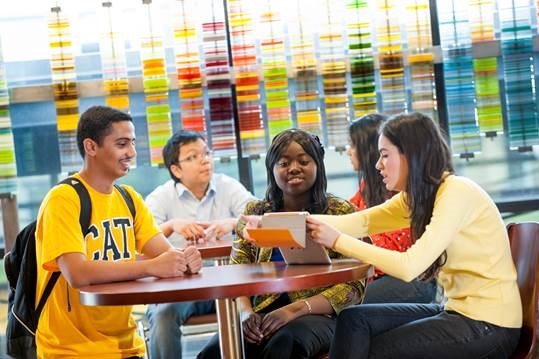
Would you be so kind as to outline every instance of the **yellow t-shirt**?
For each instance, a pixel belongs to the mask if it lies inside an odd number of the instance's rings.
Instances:
[[[438,275],[438,282],[443,288],[447,298],[446,309],[456,311],[472,319],[484,321],[503,327],[518,328],[522,326],[522,309],[515,268],[512,258],[506,228],[499,212],[487,193],[471,180],[453,175],[449,175],[440,186],[436,195],[431,221],[420,238],[405,252],[399,252],[377,247],[358,240],[356,238],[409,226],[409,211],[405,201],[405,194],[401,193],[382,204],[353,214],[340,216],[314,216],[344,232],[335,242],[335,249],[346,256],[353,257],[374,265],[390,275],[408,281],[414,279],[428,268],[445,250],[447,254],[446,263],[442,266]]]
[[[82,180],[90,195],[92,207],[90,231],[83,240],[79,221],[80,203],[77,193],[70,185],[59,185],[50,190],[41,205],[38,216],[36,235],[37,284],[36,299],[40,297],[52,271],[58,271],[57,258],[66,253],[78,252],[86,255],[89,260],[126,261],[134,261],[136,252],[140,253],[147,241],[160,232],[140,195],[130,187],[125,187],[132,197],[136,211],[136,216],[134,226],[128,207],[120,193],[115,188],[111,194],[99,193]],[[72,357],[87,358],[118,358],[143,355],[145,351],[144,341],[136,334],[136,325],[131,315],[132,306],[84,306],[80,304],[78,290],[71,288],[61,275],[41,313],[36,336],[38,357],[43,358]],[[78,174],[74,176],[81,179]]]

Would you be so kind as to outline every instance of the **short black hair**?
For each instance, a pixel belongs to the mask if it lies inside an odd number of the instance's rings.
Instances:
[[[83,113],[82,114],[78,123],[77,132],[77,143],[79,151],[82,157],[85,158],[85,153],[83,141],[88,138],[93,139],[100,147],[103,140],[111,131],[112,123],[123,121],[128,121],[133,122],[132,118],[129,114],[107,106],[92,106]]]
[[[172,135],[167,142],[163,148],[162,152],[164,163],[169,172],[172,179],[176,182],[180,182],[180,179],[174,176],[171,170],[171,165],[178,165],[179,152],[181,145],[182,145],[197,141],[199,139],[203,140],[205,143],[205,139],[201,133],[194,131],[183,130],[179,130]]]

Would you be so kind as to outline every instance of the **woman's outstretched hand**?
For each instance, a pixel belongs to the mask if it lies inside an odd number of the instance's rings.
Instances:
[[[336,241],[341,234],[339,231],[329,225],[322,222],[309,215],[307,218],[307,233],[309,237],[312,241],[320,244],[328,248],[334,248]]]
[[[243,227],[242,235],[244,239],[253,244],[256,244],[255,240],[250,237],[246,229],[253,229],[260,228],[262,221],[261,223],[262,216],[252,215],[243,215],[242,214],[241,219],[246,224],[244,228]]]

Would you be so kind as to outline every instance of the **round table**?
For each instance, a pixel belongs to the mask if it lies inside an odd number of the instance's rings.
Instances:
[[[226,358],[239,358],[241,354],[241,330],[234,300],[238,297],[272,293],[279,293],[310,288],[320,287],[362,279],[372,275],[372,269],[370,265],[351,260],[335,260],[329,265],[288,265],[282,262],[228,265],[205,267],[198,274],[166,279],[160,279],[152,277],[131,281],[92,285],[80,289],[80,302],[85,305],[95,306],[104,305],[127,305],[217,299],[227,313],[218,316],[222,356]]]

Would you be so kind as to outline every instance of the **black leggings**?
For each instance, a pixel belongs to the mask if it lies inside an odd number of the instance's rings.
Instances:
[[[298,318],[288,323],[277,331],[267,340],[259,344],[254,344],[244,341],[245,358],[280,359],[292,358],[297,359],[310,358],[315,357],[320,353],[329,351],[329,347],[335,330],[335,318],[323,315],[306,315]],[[216,334],[196,358],[205,359],[209,358],[213,359],[220,358],[220,350],[218,337]],[[277,301],[264,310],[265,313],[286,305],[287,296],[281,296]]]

